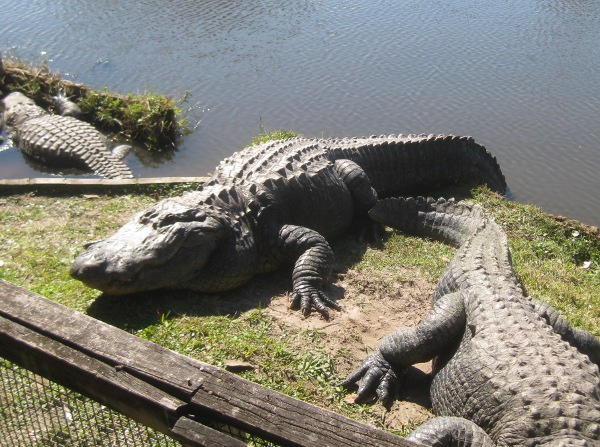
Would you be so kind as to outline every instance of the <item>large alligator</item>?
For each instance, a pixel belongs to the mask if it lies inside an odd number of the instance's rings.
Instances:
[[[108,147],[106,138],[90,124],[70,116],[54,115],[49,114],[32,100],[19,92],[13,92],[5,97],[3,101],[5,106],[4,120],[10,134],[17,144],[22,152],[43,165],[59,168],[68,168],[72,167],[94,171],[100,175],[108,178],[121,179],[133,178],[131,171],[125,163],[114,155]]]
[[[391,399],[399,377],[408,366],[436,358],[430,392],[434,412],[438,415],[413,432],[410,438],[428,446],[462,446],[466,447],[503,446],[600,446],[600,341],[590,333],[572,327],[550,306],[526,296],[513,271],[506,235],[492,219],[486,218],[480,206],[444,199],[384,199],[372,209],[370,215],[376,221],[413,234],[430,237],[460,246],[433,293],[433,309],[415,328],[403,328],[385,337],[357,371],[344,382],[345,387],[359,382],[358,401],[375,394],[385,403]]]
[[[486,184],[493,190],[505,192],[506,184],[496,159],[482,146],[469,137],[422,135],[323,140],[295,139],[269,142],[242,150],[221,162],[208,183],[197,191],[163,201],[136,216],[109,238],[92,244],[71,265],[71,275],[90,286],[111,294],[124,294],[162,288],[183,288],[206,292],[217,292],[232,289],[244,283],[257,273],[271,271],[285,262],[294,262],[292,306],[308,314],[313,307],[323,315],[328,316],[327,306],[339,307],[322,292],[333,263],[333,253],[325,239],[342,233],[356,217],[367,219],[367,212],[379,198],[453,183],[471,183]]]

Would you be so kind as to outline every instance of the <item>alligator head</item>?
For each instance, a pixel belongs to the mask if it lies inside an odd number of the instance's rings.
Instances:
[[[106,239],[89,243],[84,251],[71,264],[70,275],[89,286],[110,294],[119,295],[164,288],[178,288],[193,280],[203,268],[216,248],[219,240],[225,234],[226,229],[222,222],[223,208],[209,206],[211,190],[188,193],[181,197],[166,199],[137,215],[114,234]]]
[[[46,114],[44,110],[36,105],[34,101],[23,94],[19,92],[12,92],[3,99],[5,109],[4,112],[4,120],[7,126],[17,127],[24,121],[28,119]]]

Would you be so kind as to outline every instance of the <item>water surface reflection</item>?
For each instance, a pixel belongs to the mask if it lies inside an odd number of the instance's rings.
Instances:
[[[342,136],[397,133],[449,133],[473,135],[497,155],[516,199],[537,204],[547,210],[600,225],[600,175],[600,148],[598,142],[600,123],[600,1],[536,0],[494,2],[454,1],[345,1],[325,0],[286,2],[271,0],[251,0],[244,2],[180,0],[165,2],[147,0],[139,2],[40,0],[12,3],[2,0],[5,32],[0,35],[0,48],[29,60],[44,57],[51,60],[50,67],[98,88],[104,86],[123,92],[140,92],[149,89],[179,96],[190,91],[190,104],[202,123],[169,162],[161,164],[132,156],[128,162],[139,176],[204,175],[224,157],[246,145],[262,128],[291,128],[310,136]],[[34,176],[15,150],[0,153],[0,177]]]

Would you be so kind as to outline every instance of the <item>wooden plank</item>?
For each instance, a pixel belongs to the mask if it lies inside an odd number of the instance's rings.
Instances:
[[[0,352],[2,356],[24,368],[66,387],[81,393],[143,424],[154,428],[168,435],[172,427],[186,403],[132,376],[126,372],[107,365],[82,353],[0,316]]]
[[[312,446],[316,447],[355,446],[369,447],[390,446],[415,446],[415,444],[384,431],[378,430],[354,420],[342,417],[337,414],[272,391],[247,380],[234,376],[235,380],[225,371],[213,368],[210,372],[212,378],[201,383],[199,390],[192,400],[192,408],[200,408],[206,411],[216,412],[221,417],[226,417],[233,421],[237,421],[242,430],[248,431],[275,442],[283,446]]]
[[[89,186],[106,187],[162,184],[181,183],[205,183],[210,177],[151,177],[145,178],[123,179],[85,178],[41,177],[43,178],[0,179],[0,187],[20,187],[43,186],[70,186],[74,187]]]
[[[173,428],[170,436],[188,446],[221,447],[248,447],[248,445],[240,440],[231,437],[225,434],[185,417],[181,417],[177,422]]]
[[[202,374],[201,368],[208,366],[155,344],[145,341],[126,332],[21,288],[0,279],[0,315],[70,347],[113,367],[123,370],[163,390],[184,401],[189,401],[198,387],[198,376]]]
[[[190,414],[215,420],[237,427],[268,440],[291,446],[417,446],[412,442],[258,385],[218,368],[189,358],[139,338],[4,281],[0,280],[0,315],[112,367],[126,372],[175,397],[191,404],[186,410]]]

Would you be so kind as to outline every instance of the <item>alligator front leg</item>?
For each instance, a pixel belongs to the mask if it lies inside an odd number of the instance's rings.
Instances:
[[[582,353],[587,355],[593,363],[600,365],[600,340],[587,331],[572,327],[559,313],[555,308],[543,302],[532,299],[534,310],[551,325],[554,331],[561,336],[561,338],[576,348]]]
[[[325,295],[323,291],[326,281],[332,270],[334,259],[334,254],[324,237],[317,232],[308,228],[294,225],[282,225],[277,234],[275,245],[276,251],[285,258],[295,261],[293,273],[293,291],[291,307],[295,309],[300,309],[305,316],[309,315],[314,307],[324,318],[329,319],[328,306],[337,310],[341,310],[340,306]]]
[[[410,365],[430,360],[442,352],[457,341],[463,332],[466,321],[466,317],[462,293],[456,292],[445,295],[436,301],[432,309],[422,321],[415,328],[402,328],[384,338],[380,343],[376,351],[365,360],[359,369],[340,384],[347,387],[362,380],[357,393],[356,401],[360,401],[375,393],[381,402],[387,405],[392,397],[392,391],[397,381],[395,372],[402,371]]]
[[[408,439],[418,442],[427,446],[438,447],[495,447],[496,445],[485,431],[473,422],[466,419],[455,417],[437,417],[427,421],[420,426],[409,435]]]

